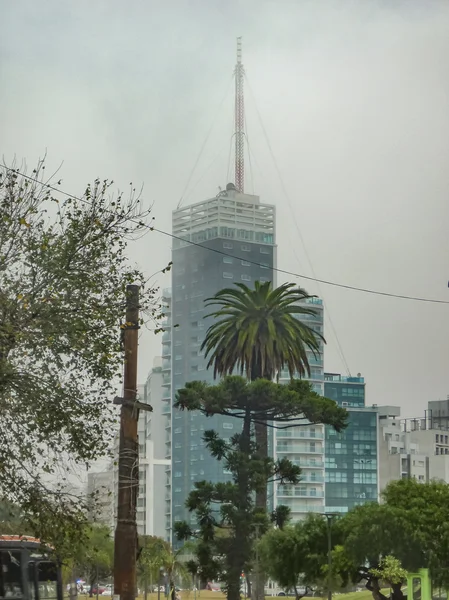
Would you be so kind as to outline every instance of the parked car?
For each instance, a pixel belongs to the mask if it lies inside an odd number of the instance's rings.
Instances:
[[[107,587],[103,585],[99,585],[98,588],[98,594],[101,595],[102,595],[106,588]],[[92,594],[95,595],[97,594],[97,586],[95,583],[92,587]]]

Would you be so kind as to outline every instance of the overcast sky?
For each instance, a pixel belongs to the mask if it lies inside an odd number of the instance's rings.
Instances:
[[[2,31],[0,39],[0,141],[4,159],[25,158],[31,166],[47,149],[49,169],[64,161],[60,174],[64,189],[78,195],[93,177],[111,178],[124,189],[130,181],[145,184],[144,195],[160,229],[171,231],[171,213],[181,199],[200,149],[212,124],[213,128],[183,199],[185,204],[213,197],[228,178],[233,105],[232,74],[235,61],[235,37],[243,35],[243,59],[251,92],[246,88],[247,125],[252,157],[252,176],[247,162],[246,190],[277,206],[278,267],[290,271],[350,285],[400,294],[449,300],[449,1],[421,0],[388,1],[262,0],[132,1],[104,0],[0,0]],[[449,306],[380,297],[299,280],[310,292],[322,294],[352,375],[361,372],[367,380],[367,403],[399,404],[405,416],[421,416],[428,401],[449,395]],[[162,269],[170,258],[170,238],[151,232],[130,250],[132,258],[148,275]],[[160,353],[160,338],[145,331],[140,346],[140,380],[144,380],[155,354]],[[345,373],[345,366],[328,322],[326,328],[325,370]],[[162,288],[170,285],[169,276],[156,277]],[[301,231],[312,270],[297,231]]]

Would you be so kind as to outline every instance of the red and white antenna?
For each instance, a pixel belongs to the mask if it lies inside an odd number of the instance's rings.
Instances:
[[[244,91],[243,87],[244,79],[244,70],[242,62],[242,37],[237,37],[237,61],[235,69],[235,185],[237,190],[242,193],[244,192],[244,106]]]

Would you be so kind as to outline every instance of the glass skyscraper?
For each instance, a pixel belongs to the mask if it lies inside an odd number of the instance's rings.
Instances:
[[[365,384],[363,376],[348,377],[337,374],[324,373],[324,395],[349,411],[348,427],[339,434],[331,427],[325,426],[325,512],[346,512],[356,505],[378,500],[378,451],[377,438],[378,420],[377,407],[365,407]]]
[[[221,192],[214,198],[173,211],[173,231],[171,311],[169,332],[164,333],[164,357],[168,359],[166,388],[173,403],[176,392],[189,381],[198,380],[213,383],[213,370],[206,370],[207,361],[200,348],[212,319],[204,317],[209,313],[203,302],[220,290],[239,282],[253,287],[255,281],[274,281],[274,268],[276,261],[275,206],[260,203],[258,196],[239,193],[230,183],[226,190]],[[212,482],[225,481],[231,475],[223,470],[223,465],[209,454],[202,439],[205,430],[214,429],[223,437],[231,437],[242,425],[237,419],[217,416],[207,418],[196,412],[179,411],[172,409],[167,438],[172,460],[171,470],[167,475],[167,494],[172,502],[167,502],[167,528],[171,529],[176,521],[186,520],[194,527],[196,517],[186,511],[185,502],[196,481],[207,480]]]

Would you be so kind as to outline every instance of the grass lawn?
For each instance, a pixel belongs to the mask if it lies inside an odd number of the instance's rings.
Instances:
[[[334,600],[372,600],[372,593],[365,589],[364,591],[345,594],[333,594]],[[196,596],[197,600],[225,600],[225,595],[220,592],[214,592],[203,590],[200,592],[196,592]],[[182,591],[181,596],[182,600],[195,600],[195,592],[191,591]],[[158,593],[148,594],[148,600],[158,600]],[[78,595],[78,600],[89,600],[89,596],[82,595]],[[104,600],[112,600],[111,596],[101,596],[100,594],[99,599]],[[265,600],[275,600],[276,597],[267,596]],[[389,589],[383,590],[382,591],[385,595],[389,596]],[[162,592],[160,595],[160,600],[165,600],[165,596]],[[137,600],[144,600],[142,594]],[[92,600],[96,600],[95,594]],[[313,599],[307,598],[306,600],[311,600]],[[280,597],[279,600],[283,600]]]

